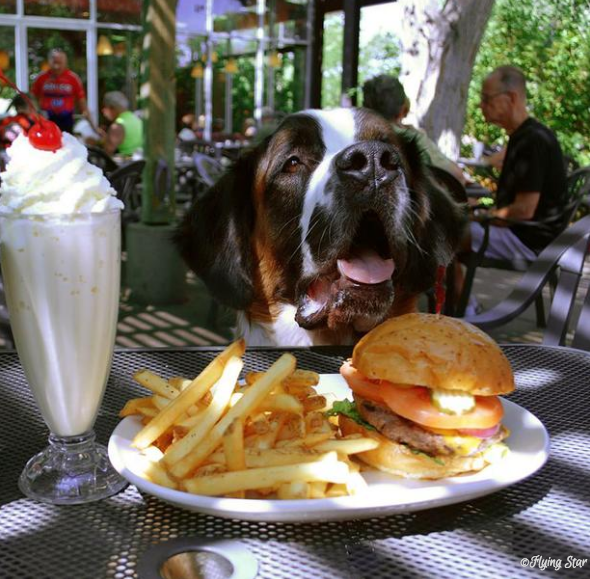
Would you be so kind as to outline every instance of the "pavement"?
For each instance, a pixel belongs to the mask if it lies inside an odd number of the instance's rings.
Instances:
[[[232,311],[221,306],[215,307],[212,299],[203,284],[190,273],[188,279],[189,298],[185,303],[165,306],[144,305],[135,303],[127,291],[123,291],[116,344],[121,347],[171,347],[216,345],[228,343],[232,338],[235,315]],[[501,301],[509,294],[522,274],[511,272],[482,268],[477,271],[473,287],[474,294],[486,310]],[[541,343],[543,334],[542,328],[537,327],[534,306],[531,306],[515,320],[505,326],[489,331],[490,335],[499,343]],[[577,307],[573,317],[574,323],[583,298],[590,284],[590,260],[587,259],[583,278],[578,291]],[[550,300],[549,288],[544,291],[546,314],[549,310]],[[420,302],[420,309],[426,311],[426,300]]]

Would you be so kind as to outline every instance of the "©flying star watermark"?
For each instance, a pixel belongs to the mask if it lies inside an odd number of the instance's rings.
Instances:
[[[540,555],[535,555],[529,558],[522,558],[519,564],[523,567],[538,568],[536,569],[544,570],[549,569],[560,570],[561,568],[568,569],[582,568],[586,566],[588,562],[588,558],[578,558],[573,556],[569,556],[565,559],[561,558],[544,557]]]

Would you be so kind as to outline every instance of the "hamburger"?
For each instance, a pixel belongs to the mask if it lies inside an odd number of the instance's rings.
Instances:
[[[507,448],[502,442],[510,433],[502,424],[503,408],[498,396],[514,391],[514,379],[509,362],[493,339],[474,326],[461,320],[433,314],[413,313],[390,319],[366,334],[354,348],[352,359],[344,363],[340,371],[353,392],[354,404],[345,401],[336,405],[334,411],[339,413],[339,424],[343,435],[356,434],[375,438],[381,443],[376,449],[356,455],[375,468],[406,478],[435,479],[477,471],[506,454]]]

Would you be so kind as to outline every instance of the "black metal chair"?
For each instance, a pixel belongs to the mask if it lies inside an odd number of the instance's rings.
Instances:
[[[120,167],[108,176],[108,178],[112,186],[117,192],[117,197],[122,200],[125,206],[122,213],[122,221],[123,225],[132,222],[138,221],[140,216],[141,202],[141,193],[138,186],[140,182],[145,164],[144,160],[137,160],[129,163]]]
[[[552,298],[546,327],[543,336],[543,345],[563,346],[565,342],[566,335],[574,307],[576,295],[583,271],[584,261],[588,254],[590,235],[590,216],[586,216],[569,227],[544,249],[530,266],[508,297],[492,308],[480,314],[463,318],[484,330],[502,326],[513,320],[527,309],[542,293],[544,287],[553,275],[557,278]],[[572,346],[590,350],[590,292],[589,290],[580,316]]]
[[[509,224],[518,224],[527,227],[540,229],[558,224],[561,231],[565,230],[574,219],[583,199],[590,194],[590,167],[584,167],[573,172],[567,179],[567,193],[564,207],[560,213],[544,221],[517,221],[506,219],[494,219]],[[489,227],[492,219],[484,219],[481,223],[485,230],[483,243],[479,250],[466,256],[464,260],[467,267],[465,277],[463,289],[458,301],[456,312],[457,317],[464,315],[467,306],[476,272],[479,267],[492,268],[510,271],[525,272],[533,262],[525,259],[501,260],[488,258],[484,255],[489,243]],[[542,296],[539,296],[536,305],[537,323],[539,327],[545,327],[545,316]]]
[[[106,175],[115,171],[120,167],[103,149],[91,146],[87,147],[88,153],[88,161],[92,164],[101,168]]]
[[[198,177],[206,187],[210,187],[215,183],[223,171],[223,167],[220,161],[207,155],[200,153],[193,153],[193,161],[197,171]]]

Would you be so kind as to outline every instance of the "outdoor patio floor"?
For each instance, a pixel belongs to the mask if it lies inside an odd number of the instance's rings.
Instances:
[[[234,313],[220,306],[213,321],[210,312],[213,303],[206,289],[198,279],[189,273],[188,280],[188,300],[182,304],[159,306],[142,305],[134,302],[128,291],[124,290],[122,296],[116,345],[124,348],[151,347],[149,348],[217,345],[227,343],[233,337]],[[482,305],[486,309],[499,302],[507,296],[522,274],[489,269],[479,269],[474,282],[474,291]],[[542,329],[537,328],[534,307],[532,306],[511,323],[489,332],[500,343],[540,343],[542,339]],[[587,260],[583,278],[578,291],[580,308],[581,300],[590,284],[590,260]],[[546,311],[548,310],[549,298],[548,290],[545,290]]]

